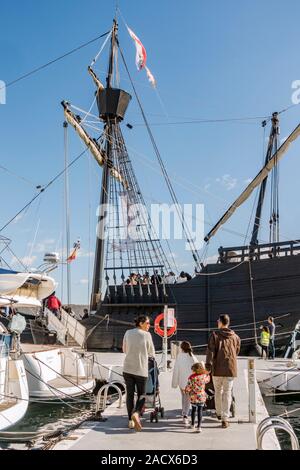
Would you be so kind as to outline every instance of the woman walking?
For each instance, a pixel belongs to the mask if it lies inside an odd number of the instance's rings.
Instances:
[[[172,387],[175,388],[179,387],[181,392],[182,400],[182,412],[183,422],[186,427],[189,423],[188,418],[190,406],[190,399],[189,395],[184,393],[185,388],[189,377],[191,373],[191,368],[197,360],[193,353],[192,347],[190,343],[184,340],[181,344],[181,350],[178,355],[175,362],[174,367],[172,381]]]
[[[123,351],[126,355],[123,368],[123,374],[126,386],[126,402],[129,421],[128,427],[131,429],[135,428],[139,432],[142,428],[140,418],[141,413],[145,402],[146,384],[148,376],[148,357],[155,357],[155,351],[151,334],[149,333],[150,323],[149,317],[145,315],[141,315],[135,320],[136,328],[126,331],[123,341]],[[134,396],[135,390],[137,393],[137,401],[134,406]]]

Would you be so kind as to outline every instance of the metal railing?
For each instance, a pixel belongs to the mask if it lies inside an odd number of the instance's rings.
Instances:
[[[279,242],[262,244],[250,246],[243,246],[227,247],[225,248],[221,247],[218,249],[220,262],[228,262],[232,261],[239,262],[251,259],[258,260],[271,257],[289,256],[298,255],[300,251],[300,240],[295,240],[291,241]]]
[[[268,417],[261,421],[257,428],[256,435],[257,442],[257,446],[258,450],[263,450],[263,447],[262,447],[264,435],[270,430],[279,430],[284,431],[288,433],[290,437],[292,450],[299,450],[299,442],[297,437],[290,423],[281,417],[274,416],[272,417]]]
[[[118,382],[112,382],[106,384],[101,387],[97,395],[96,408],[96,414],[105,410],[107,406],[108,391],[110,387],[111,388],[115,389],[117,391],[119,398],[119,404],[118,408],[122,408],[123,397],[121,389],[115,384],[120,383]]]

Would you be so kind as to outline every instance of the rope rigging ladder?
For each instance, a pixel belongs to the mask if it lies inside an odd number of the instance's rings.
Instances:
[[[166,269],[170,271],[171,267],[160,242],[154,231],[149,215],[129,157],[119,124],[122,121],[131,97],[127,92],[111,87],[114,81],[118,84],[117,61],[117,24],[115,20],[110,36],[111,42],[110,50],[109,65],[105,89],[90,65],[88,70],[97,88],[96,96],[100,118],[104,124],[104,130],[99,139],[92,139],[82,127],[92,108],[85,115],[83,119],[70,112],[69,103],[63,102],[66,120],[72,125],[91,151],[98,163],[103,169],[100,205],[100,212],[98,216],[98,227],[91,306],[95,309],[100,300],[104,281],[106,282],[108,296],[110,296],[110,273],[111,271],[114,287],[114,291],[117,295],[117,284],[123,283],[123,293],[127,294],[125,287],[126,274],[134,272],[138,275],[137,283],[140,297],[144,294],[141,280],[141,276],[148,276],[150,280],[149,270],[154,278],[154,288],[157,299],[159,295],[158,276],[163,276]],[[131,284],[130,288],[132,296],[136,296],[136,291]],[[147,295],[151,294],[149,282],[146,287]],[[93,65],[103,49],[102,47],[91,65]],[[162,283],[163,296],[167,294]]]

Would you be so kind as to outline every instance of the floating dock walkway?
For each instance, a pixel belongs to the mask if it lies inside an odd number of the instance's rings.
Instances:
[[[248,377],[248,358],[238,358],[238,377],[235,381],[234,388],[234,394],[236,402],[236,417],[231,419],[229,428],[223,430],[219,421],[210,415],[205,415],[203,420],[202,433],[198,434],[191,430],[184,428],[180,414],[181,398],[179,391],[171,388],[172,370],[160,373],[160,391],[162,406],[166,409],[164,418],[160,417],[158,423],[151,423],[149,419],[150,412],[146,411],[142,419],[143,429],[141,433],[127,428],[128,421],[124,399],[120,409],[118,401],[107,407],[103,415],[108,420],[103,422],[87,422],[55,446],[52,450],[87,450],[110,451],[147,450],[186,450],[190,449],[201,450],[253,450],[257,449],[256,436],[257,425],[249,422]],[[100,363],[109,365],[110,370],[115,365],[119,369],[123,362],[124,355],[117,353],[99,353],[96,358]],[[258,423],[268,416],[257,382],[255,386],[257,423]],[[274,431],[270,431],[265,435],[263,445],[264,449],[279,450],[280,446]],[[204,357],[199,357],[200,361]]]

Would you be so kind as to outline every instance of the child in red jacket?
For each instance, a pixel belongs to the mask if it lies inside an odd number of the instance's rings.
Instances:
[[[196,429],[196,432],[201,433],[201,425],[203,412],[203,408],[206,401],[206,397],[205,386],[210,380],[209,375],[205,367],[204,363],[195,363],[192,367],[193,374],[189,377],[188,382],[185,388],[185,393],[189,395],[192,407],[191,420],[191,429]],[[198,422],[197,429],[195,426],[195,420],[196,412],[197,411]]]

